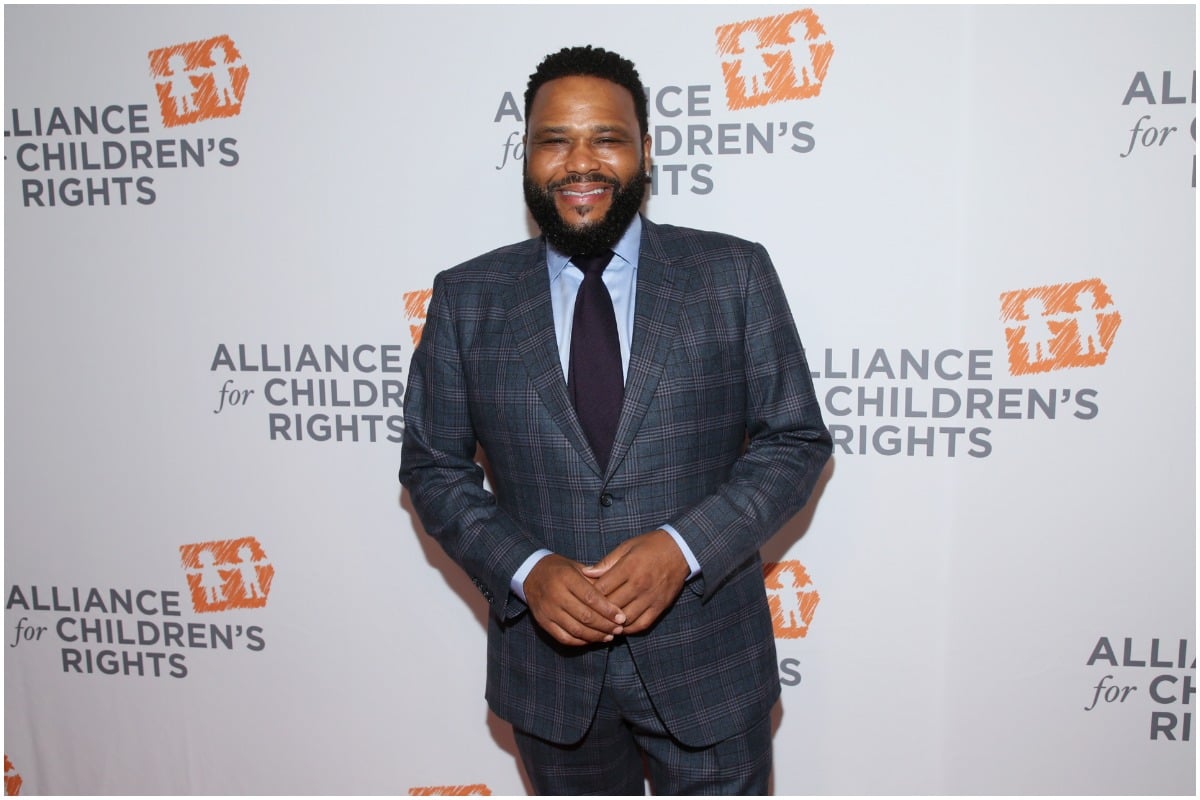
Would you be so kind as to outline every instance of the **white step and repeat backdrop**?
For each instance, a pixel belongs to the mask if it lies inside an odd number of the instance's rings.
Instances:
[[[655,181],[647,216],[764,242],[782,273],[836,445],[818,500],[765,548],[784,688],[774,741],[776,793],[1195,793],[1196,497],[1195,12],[1192,6],[611,6],[9,7],[4,8],[5,256],[4,774],[8,793],[268,793],[525,794],[510,733],[483,703],[485,602],[421,529],[396,479],[407,369],[435,272],[531,232],[520,194],[523,85],[541,56],[568,44],[600,44],[634,58],[650,91]]]

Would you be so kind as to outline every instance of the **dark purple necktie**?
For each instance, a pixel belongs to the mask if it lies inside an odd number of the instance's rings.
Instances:
[[[574,305],[568,378],[568,390],[587,438],[602,469],[606,469],[617,426],[623,395],[623,372],[616,320],[611,297],[600,276],[613,257],[612,250],[602,254],[572,257],[572,263],[585,274]]]

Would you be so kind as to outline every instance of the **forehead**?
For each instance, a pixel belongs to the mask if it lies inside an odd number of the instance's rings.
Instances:
[[[530,108],[529,127],[562,124],[573,122],[581,124],[590,121],[619,122],[637,128],[637,121],[632,94],[626,88],[602,78],[591,76],[569,76],[548,81],[540,87],[534,97]]]

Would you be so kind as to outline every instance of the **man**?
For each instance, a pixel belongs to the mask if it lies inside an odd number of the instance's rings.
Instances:
[[[643,761],[656,794],[764,794],[771,769],[770,712],[781,688],[758,548],[806,502],[831,449],[799,338],[776,274],[763,247],[728,236],[651,223],[640,217],[651,150],[645,93],[633,63],[603,49],[579,46],[546,57],[526,90],[525,199],[543,236],[493,251],[436,276],[421,343],[414,354],[407,394],[401,478],[428,533],[461,565],[490,603],[486,697],[492,710],[511,724],[528,776],[539,794],[643,794]],[[483,471],[474,461],[478,444],[486,452],[494,495],[482,488]]]

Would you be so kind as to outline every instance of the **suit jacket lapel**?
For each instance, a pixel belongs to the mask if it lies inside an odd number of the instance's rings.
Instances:
[[[528,261],[529,266],[522,272],[510,290],[506,305],[508,322],[512,329],[517,349],[534,387],[553,420],[593,469],[599,473],[599,466],[588,443],[566,389],[553,322],[544,242],[539,238],[535,240],[535,252]]]
[[[639,255],[634,328],[622,410],[608,467],[609,475],[616,469],[627,452],[649,408],[675,337],[680,309],[690,275],[680,275],[671,265],[672,259],[663,246],[653,223],[643,219],[643,232]],[[602,474],[567,392],[558,352],[551,307],[544,243],[538,238],[525,268],[511,288],[507,300],[507,317],[514,334],[516,346],[535,389],[554,421],[592,469]]]
[[[680,310],[690,276],[672,268],[672,259],[662,245],[655,225],[643,219],[644,226],[639,257],[634,328],[622,410],[609,463],[609,474],[613,472],[627,452],[650,406],[653,395],[662,376],[669,352],[676,337]]]

